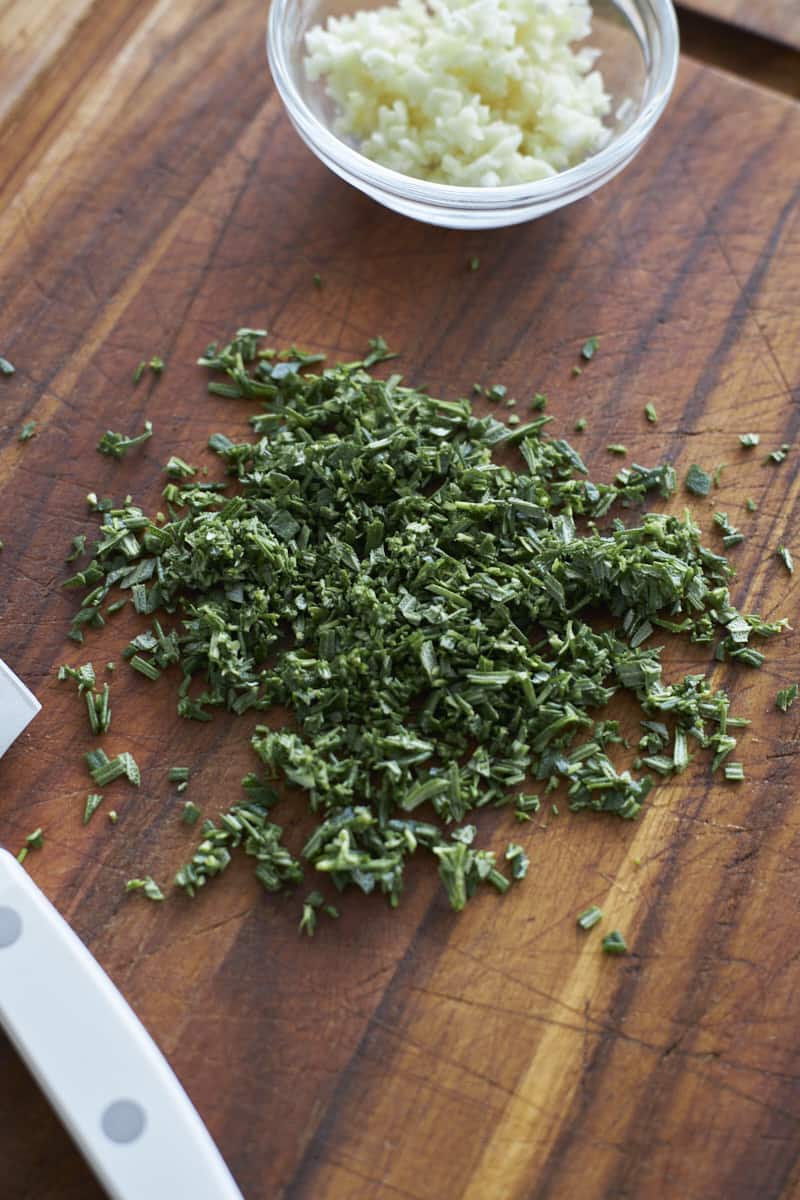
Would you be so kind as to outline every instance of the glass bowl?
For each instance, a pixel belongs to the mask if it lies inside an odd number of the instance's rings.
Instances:
[[[426,181],[396,172],[371,160],[333,131],[334,105],[326,93],[324,81],[309,84],[304,73],[305,33],[313,26],[335,16],[376,7],[391,0],[272,0],[267,33],[267,54],[275,83],[294,127],[318,158],[337,175],[390,209],[430,224],[460,229],[494,228],[525,222],[588,195],[621,171],[636,156],[665,108],[675,80],[679,48],[677,22],[671,0],[593,0],[593,29],[588,43],[602,51],[597,63],[613,105],[606,122],[611,137],[601,149],[571,168],[537,182],[495,187],[464,187]]]

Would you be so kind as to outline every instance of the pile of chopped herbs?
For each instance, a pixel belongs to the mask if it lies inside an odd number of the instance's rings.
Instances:
[[[149,625],[123,652],[137,672],[154,681],[165,671],[177,682],[177,709],[184,718],[208,722],[215,709],[286,714],[281,728],[258,726],[251,742],[263,772],[246,780],[246,797],[217,820],[203,822],[196,854],[177,873],[177,884],[191,894],[224,869],[237,847],[254,858],[256,874],[269,891],[300,882],[305,868],[399,903],[406,861],[417,852],[433,857],[452,906],[460,910],[482,882],[504,892],[528,867],[513,842],[505,860],[476,845],[475,812],[488,806],[512,805],[521,821],[539,809],[539,795],[565,783],[571,808],[635,818],[656,777],[680,773],[701,748],[720,770],[736,745],[727,693],[712,688],[703,670],[671,682],[663,675],[661,648],[648,640],[673,632],[715,647],[716,657],[758,667],[764,656],[749,643],[785,627],[736,611],[728,591],[732,570],[725,557],[704,546],[692,517],[650,512],[624,523],[616,513],[655,493],[667,499],[677,488],[672,467],[624,466],[613,483],[593,483],[580,456],[568,442],[546,436],[546,416],[512,428],[491,416],[474,416],[469,400],[442,400],[403,385],[400,375],[375,380],[370,369],[389,354],[380,338],[363,361],[316,370],[320,357],[259,348],[262,331],[241,330],[228,346],[210,346],[199,363],[228,377],[208,385],[213,394],[259,402],[251,439],[237,442],[217,433],[209,441],[230,476],[230,483],[196,482],[192,472],[172,472],[164,492],[167,514],[151,520],[139,506],[90,499],[101,525],[90,563],[68,582],[87,591],[71,631],[76,640],[105,622],[111,595],[126,594]],[[271,813],[279,798],[272,782],[285,784],[283,804],[308,804],[317,825],[298,857],[287,849]],[[621,690],[635,696],[641,711],[641,738],[622,769],[619,727],[605,709]],[[139,775],[129,754],[110,760],[91,755],[92,779],[101,787],[116,774]]]

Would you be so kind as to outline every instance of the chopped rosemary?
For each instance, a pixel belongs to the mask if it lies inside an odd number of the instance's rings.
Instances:
[[[89,821],[104,799],[101,793],[90,793],[87,797],[85,804],[83,815],[83,824],[86,825]]]
[[[690,467],[686,477],[685,484],[687,490],[692,493],[699,496],[707,496],[710,492],[712,484],[712,476],[706,472],[697,464],[692,464]]]
[[[614,454],[622,456],[627,455],[628,451],[626,446],[620,443],[613,443],[608,445],[607,446],[607,451]]]
[[[184,803],[181,819],[186,825],[194,826],[202,814],[200,808],[190,800]]]
[[[125,889],[126,893],[139,892],[148,899],[155,902],[162,902],[165,898],[163,892],[156,882],[149,876],[142,878],[131,879],[126,882]]]
[[[602,949],[603,953],[611,955],[623,955],[627,953],[628,948],[624,937],[619,931],[615,930],[605,936],[602,941]]]
[[[603,917],[603,911],[596,905],[592,905],[578,915],[576,922],[579,927],[584,930],[589,930],[597,924]]]
[[[17,861],[22,864],[31,850],[38,850],[42,848],[44,843],[44,835],[41,827],[37,827],[33,832],[26,837],[24,845],[17,855]]]
[[[304,933],[308,936],[313,936],[316,930],[318,921],[318,913],[323,912],[332,918],[338,918],[339,912],[333,905],[326,903],[323,896],[317,891],[313,891],[305,898],[301,919],[299,925],[299,932]]]
[[[575,432],[584,432],[587,426],[587,422],[586,418],[581,417],[575,422],[574,427]]]
[[[163,372],[165,364],[162,358],[155,354],[150,360],[148,364],[149,368],[156,374],[160,374]]]
[[[526,855],[522,846],[514,842],[510,842],[505,853],[505,861],[509,863],[512,877],[513,880],[520,880],[526,877],[530,865],[528,856]]]
[[[780,464],[784,462],[791,448],[791,443],[782,443],[779,449],[774,450],[763,460],[763,464],[766,465],[771,462],[776,464]]]
[[[87,753],[85,757],[90,775],[97,785],[101,787],[105,786],[116,779],[125,776],[131,784],[138,787],[142,781],[139,769],[132,755],[127,751],[110,760],[103,750],[99,749]]]
[[[730,548],[744,540],[745,535],[730,523],[728,516],[725,512],[715,512],[713,517],[714,523],[721,529],[723,544],[725,548]]]
[[[700,673],[665,680],[660,649],[647,641],[656,630],[680,633],[738,663],[758,666],[764,657],[749,641],[784,628],[737,612],[728,589],[733,573],[726,559],[704,546],[693,518],[651,512],[605,521],[609,513],[676,490],[673,467],[623,466],[612,483],[594,482],[574,446],[547,435],[545,415],[517,426],[473,413],[468,400],[444,400],[404,385],[399,375],[375,380],[367,368],[390,357],[385,341],[376,338],[363,361],[318,369],[316,355],[259,349],[260,331],[240,330],[228,345],[210,346],[200,363],[226,375],[225,394],[260,402],[247,440],[213,434],[210,443],[235,486],[176,478],[167,519],[150,519],[136,503],[89,500],[100,526],[91,562],[68,582],[86,592],[73,627],[79,633],[96,625],[97,606],[119,592],[129,596],[148,626],[123,651],[158,668],[178,667],[177,708],[182,717],[208,722],[219,709],[265,715],[250,739],[263,773],[244,780],[245,799],[201,826],[198,847],[175,881],[191,896],[225,869],[235,849],[252,857],[261,885],[273,892],[301,881],[304,867],[399,904],[408,859],[422,853],[434,860],[452,907],[459,910],[481,885],[505,892],[524,864],[521,852],[506,859],[478,846],[474,815],[485,806],[512,804],[518,821],[539,810],[539,796],[519,793],[530,785],[546,796],[563,783],[570,808],[636,817],[660,770],[617,765],[608,751],[622,741],[617,724],[603,710],[620,690],[634,697],[646,722],[647,756],[666,761],[666,775],[685,768],[694,749],[709,751],[717,770],[735,747],[729,697]],[[298,858],[283,845],[281,826],[272,821],[274,778],[304,797],[315,821]],[[123,774],[138,784],[139,772],[129,754],[110,759],[97,750],[86,758],[98,788]],[[485,394],[502,403],[508,391],[495,383]],[[520,469],[505,465],[516,447]]]
[[[36,420],[31,420],[23,424],[18,437],[19,442],[23,443],[35,437],[37,424]]]
[[[190,775],[190,768],[183,766],[175,766],[170,768],[168,777],[170,782],[179,784],[188,782]]]
[[[102,437],[96,447],[99,452],[117,459],[122,459],[129,449],[142,444],[152,436],[152,424],[148,419],[145,423],[144,432],[138,436],[128,437],[120,433],[109,430]]]
[[[134,386],[138,385],[143,375],[147,365],[146,361],[141,360],[133,372],[132,381]]]
[[[593,336],[585,341],[581,349],[581,356],[584,360],[588,361],[593,358],[599,347],[599,339],[597,336]]]
[[[536,392],[530,403],[530,407],[533,411],[544,412],[547,407],[548,401],[548,397],[543,393]]]
[[[800,694],[800,686],[795,683],[784,689],[779,690],[776,696],[776,707],[785,713],[793,704]]]
[[[743,766],[742,762],[729,762],[724,765],[724,776],[726,781],[743,781],[745,778]]]
[[[0,375],[5,376],[10,376],[14,374],[16,369],[12,363],[6,358],[0,355]]]
[[[748,512],[753,513],[757,511],[758,505],[756,501],[753,498],[749,497],[746,500],[746,507]]]
[[[658,415],[655,406],[650,402],[645,405],[644,410],[646,418],[649,423],[654,424],[658,422]]]
[[[786,569],[790,574],[794,574],[794,564],[791,552],[785,545],[780,545],[776,551],[776,555],[782,562]]]
[[[752,448],[758,446],[760,442],[760,435],[757,433],[747,433],[739,436],[739,441],[742,447],[747,448]]]

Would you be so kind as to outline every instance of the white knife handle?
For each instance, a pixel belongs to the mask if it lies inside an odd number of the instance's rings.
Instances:
[[[75,934],[12,856],[0,849],[0,1021],[113,1200],[242,1200],[241,1194],[196,1110],[166,1061],[117,989]]]

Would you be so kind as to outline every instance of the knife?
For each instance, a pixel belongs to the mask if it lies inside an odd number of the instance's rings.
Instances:
[[[0,848],[0,1022],[112,1200],[243,1200],[240,1192],[195,1108],[165,1059],[137,1017],[90,952],[13,857]],[[0,659],[0,757],[40,710],[40,703]]]

